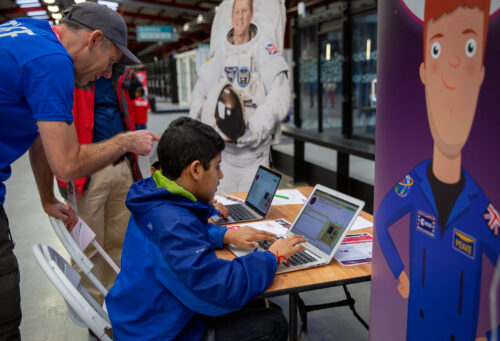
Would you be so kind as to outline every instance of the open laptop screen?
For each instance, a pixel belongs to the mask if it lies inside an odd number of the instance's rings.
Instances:
[[[278,186],[281,179],[281,175],[265,168],[260,166],[257,172],[247,197],[246,202],[259,211],[264,215],[266,214],[272,201]]]
[[[306,237],[309,243],[326,253],[330,254],[341,238],[356,212],[359,206],[317,189],[310,198],[293,228],[293,233],[302,235]]]

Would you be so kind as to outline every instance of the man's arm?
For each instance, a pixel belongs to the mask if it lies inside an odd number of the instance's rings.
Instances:
[[[69,181],[83,176],[87,176],[105,167],[120,157],[126,152],[131,152],[143,155],[148,155],[153,147],[153,141],[158,141],[160,137],[146,130],[142,130],[122,133],[102,142],[84,145],[80,145],[78,141],[76,131],[72,123],[56,121],[38,121],[38,125],[42,144],[49,165],[55,175],[63,181]]]
[[[37,185],[44,211],[49,215],[62,220],[66,226],[73,226],[77,220],[75,211],[70,207],[57,199],[54,194],[53,173],[47,160],[44,152],[40,137],[38,137],[30,149],[29,152],[30,161],[32,169]]]

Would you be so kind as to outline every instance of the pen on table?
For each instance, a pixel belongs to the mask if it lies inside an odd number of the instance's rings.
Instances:
[[[281,195],[275,194],[275,197],[286,199],[289,199],[289,197]]]

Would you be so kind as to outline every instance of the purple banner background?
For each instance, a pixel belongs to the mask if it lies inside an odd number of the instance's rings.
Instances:
[[[380,0],[378,7],[378,72],[375,193],[374,203],[375,214],[382,199],[397,183],[417,165],[424,160],[432,157],[433,142],[428,123],[426,110],[424,88],[419,77],[419,67],[423,59],[423,28],[398,0]],[[490,19],[486,52],[484,64],[486,73],[480,92],[476,114],[469,138],[462,152],[462,164],[473,177],[496,208],[500,208],[500,107],[500,16],[496,15]],[[407,301],[400,296],[397,290],[397,281],[392,274],[381,251],[375,234],[372,274],[370,320],[370,340],[405,340],[406,328]],[[478,332],[483,333],[490,329],[488,307],[488,292],[493,268],[487,259],[483,256],[483,273]],[[408,231],[409,220],[407,215],[390,228],[391,234],[406,267],[408,267],[409,247]]]

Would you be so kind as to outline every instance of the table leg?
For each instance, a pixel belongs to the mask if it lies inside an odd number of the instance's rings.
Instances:
[[[297,331],[297,312],[298,298],[298,294],[293,293],[289,295],[289,323],[290,329],[289,334],[289,340],[292,341],[296,341],[298,340]]]

